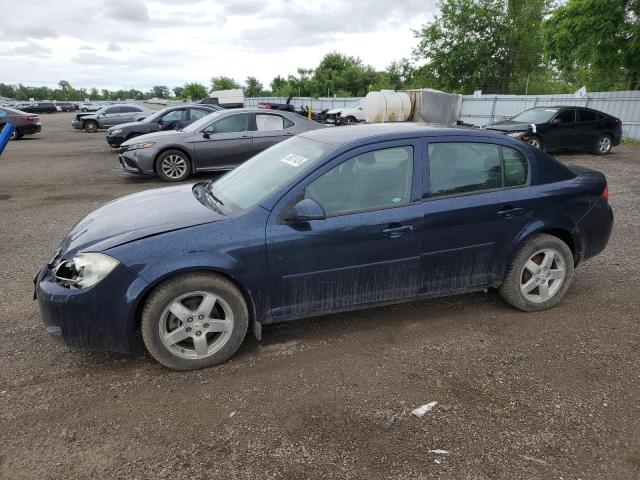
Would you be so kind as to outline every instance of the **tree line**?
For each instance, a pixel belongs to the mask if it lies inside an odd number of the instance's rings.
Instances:
[[[479,89],[485,93],[542,94],[571,92],[584,85],[591,91],[640,89],[640,0],[439,0],[436,18],[414,32],[416,42],[412,57],[394,61],[385,70],[377,70],[360,59],[337,52],[327,53],[316,68],[298,68],[296,74],[285,77],[278,75],[266,87],[254,76],[247,77],[242,84],[232,78],[222,75],[213,77],[209,85],[190,83],[172,88],[162,85],[155,86],[147,92],[134,89],[115,90],[74,88],[65,80],[60,81],[57,88],[0,84],[0,96],[24,100],[31,98],[65,100],[97,100],[171,98],[196,100],[206,97],[211,91],[242,87],[246,96],[364,96],[369,90],[418,88],[426,87],[467,94]]]

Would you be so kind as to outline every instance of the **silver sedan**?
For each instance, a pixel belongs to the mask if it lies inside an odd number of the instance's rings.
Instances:
[[[122,169],[126,172],[142,174],[156,174],[166,181],[175,182],[185,180],[193,173],[230,170],[260,152],[296,134],[325,127],[295,113],[263,109],[234,109],[213,112],[179,131],[163,131],[143,135],[122,143],[119,158]]]

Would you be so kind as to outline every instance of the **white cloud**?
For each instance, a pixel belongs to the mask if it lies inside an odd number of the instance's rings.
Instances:
[[[312,68],[331,50],[355,56],[381,70],[393,60],[408,56],[416,42],[411,31],[433,17],[435,0],[320,0],[313,2],[302,0],[185,0],[97,0],[88,3],[80,0],[51,0],[37,4],[0,0],[0,11],[11,11],[11,15],[3,18],[0,30],[0,51],[3,82],[55,86],[61,78],[79,87],[147,89],[158,84],[173,86],[192,81],[207,83],[213,75],[228,75],[241,82],[249,75],[255,76],[267,86],[275,75],[295,74],[298,67]]]

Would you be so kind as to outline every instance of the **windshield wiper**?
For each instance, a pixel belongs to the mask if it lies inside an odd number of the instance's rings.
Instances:
[[[206,193],[217,203],[222,206],[224,206],[224,202],[213,193],[212,184],[211,182],[205,189]]]

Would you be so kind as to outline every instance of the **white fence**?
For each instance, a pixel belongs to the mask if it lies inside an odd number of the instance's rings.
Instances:
[[[640,91],[619,91],[617,92],[598,92],[588,93],[586,97],[578,98],[571,94],[541,95],[482,95],[478,97],[470,95],[463,96],[462,104],[459,119],[463,122],[481,126],[513,116],[526,109],[538,106],[553,106],[562,105],[583,106],[595,109],[615,116],[621,119],[623,123],[624,135],[631,138],[640,139]]]
[[[571,94],[541,95],[482,95],[478,97],[471,95],[463,95],[459,120],[471,124],[480,126],[495,122],[514,115],[526,109],[541,106],[569,105],[590,107],[615,116],[621,119],[623,123],[624,135],[630,138],[640,139],[640,91],[618,91],[616,92],[596,92],[588,93],[586,97],[578,98]],[[302,97],[292,97],[290,102],[297,110],[302,106],[311,105],[314,111],[350,106],[362,100],[362,97],[341,97],[337,98],[329,97],[320,98]],[[257,97],[255,98],[245,98],[245,106],[250,107],[257,107],[259,103],[286,103],[287,97]]]

